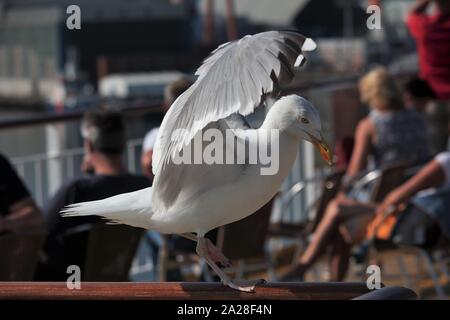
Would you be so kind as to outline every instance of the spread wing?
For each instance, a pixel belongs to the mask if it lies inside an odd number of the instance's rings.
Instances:
[[[154,150],[152,166],[155,177],[153,188],[152,207],[155,212],[167,210],[179,194],[183,184],[180,180],[183,168],[175,169],[172,160],[181,151],[183,147],[189,145],[194,136],[210,124],[226,118],[235,113],[245,116],[253,112],[255,107],[259,105],[264,95],[276,90],[280,84],[290,80],[294,77],[293,69],[302,65],[304,58],[301,51],[310,51],[315,49],[315,44],[312,40],[294,32],[286,32],[270,31],[250,36],[246,36],[239,40],[221,45],[208,57],[196,72],[197,78],[196,82],[175,101],[164,118],[159,131]]]

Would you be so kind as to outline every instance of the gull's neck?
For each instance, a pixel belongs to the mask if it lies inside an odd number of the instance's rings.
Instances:
[[[280,134],[287,130],[286,122],[287,124],[286,118],[290,116],[290,112],[284,106],[279,103],[275,103],[270,109],[267,114],[263,123],[260,128],[268,130],[273,129],[280,130]]]
[[[276,102],[269,111],[262,125],[258,130],[259,134],[266,135],[267,131],[276,130],[278,131],[278,141],[279,159],[280,171],[272,178],[282,181],[289,173],[296,158],[300,141],[300,137],[292,134],[288,129],[288,125],[293,115],[287,107]]]

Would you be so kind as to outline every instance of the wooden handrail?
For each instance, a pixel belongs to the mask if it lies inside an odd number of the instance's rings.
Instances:
[[[0,129],[5,129],[47,124],[54,123],[72,121],[79,120],[83,117],[85,110],[78,110],[76,111],[70,111],[62,113],[39,113],[25,117],[14,119],[9,119],[4,121],[0,121]],[[145,104],[145,105],[126,107],[125,106],[122,110],[125,116],[130,115],[142,114],[143,113],[148,114],[163,115],[163,110],[160,104]]]
[[[248,300],[328,300],[332,299],[347,300],[355,298],[369,292],[365,282],[358,283],[344,282],[340,283],[334,282],[327,282],[315,283],[311,282],[295,283],[269,283],[257,286],[255,293],[245,293],[236,291],[217,283],[193,282],[154,282],[150,283],[122,282],[81,282],[81,289],[68,289],[65,282],[0,282],[0,300],[9,299],[45,300],[64,299],[78,300],[83,299],[100,299],[129,300],[142,299],[155,300],[159,299],[184,300],[237,300],[241,299]]]

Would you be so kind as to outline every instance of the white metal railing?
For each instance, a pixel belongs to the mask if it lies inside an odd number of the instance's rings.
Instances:
[[[49,169],[49,161],[58,161],[62,168],[64,168],[61,178],[60,184],[64,184],[64,181],[78,177],[82,175],[81,169],[81,165],[84,154],[83,148],[74,148],[60,151],[61,152],[52,152],[12,158],[11,162],[29,189],[38,205],[42,206],[48,197],[50,192],[46,177]],[[137,163],[138,159],[136,155],[140,153],[140,149],[142,145],[143,139],[135,139],[127,141],[126,152],[126,161],[129,172],[136,173],[141,171]]]

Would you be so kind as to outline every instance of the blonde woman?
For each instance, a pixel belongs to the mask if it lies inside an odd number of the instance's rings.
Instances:
[[[406,109],[402,101],[402,96],[394,80],[385,68],[376,68],[361,78],[358,85],[362,103],[367,104],[371,109],[369,115],[361,120],[356,129],[354,149],[344,181],[349,181],[367,168],[368,159],[372,155],[376,168],[400,161],[408,162],[412,164],[423,163],[429,159],[425,125],[421,117],[416,111]],[[327,207],[324,217],[318,226],[312,240],[302,256],[298,260],[297,265],[284,276],[281,280],[290,280],[301,279],[310,266],[323,254],[328,246],[332,246],[330,264],[331,280],[340,281],[344,279],[347,270],[350,251],[352,245],[361,241],[365,238],[368,224],[372,221],[375,210],[377,204],[367,203],[353,199],[341,192]]]
[[[425,124],[420,114],[413,110],[409,110],[404,107],[402,96],[395,81],[386,69],[380,67],[373,70],[364,76],[359,82],[358,86],[362,102],[368,105],[371,110],[368,116],[361,120],[357,127],[355,135],[355,146],[347,173],[349,177],[356,175],[366,168],[368,157],[372,156],[376,167],[381,167],[399,161],[407,161],[413,164],[426,161],[430,157],[427,141]]]

